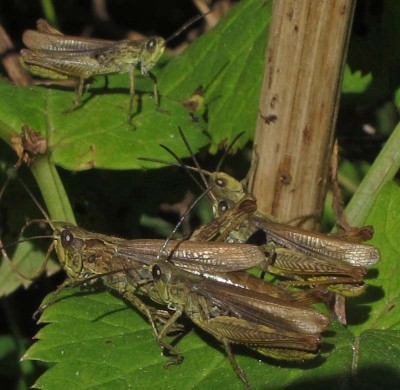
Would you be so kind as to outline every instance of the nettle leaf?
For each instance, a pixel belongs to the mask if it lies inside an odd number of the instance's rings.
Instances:
[[[180,339],[176,346],[185,356],[182,364],[165,368],[168,358],[162,355],[149,326],[144,319],[122,301],[109,293],[81,293],[76,289],[67,289],[59,301],[48,308],[41,318],[41,322],[50,322],[36,336],[39,340],[29,349],[24,358],[57,363],[38,379],[34,387],[48,389],[72,386],[77,389],[97,389],[137,388],[150,389],[160,385],[167,388],[202,389],[223,386],[241,389],[243,385],[236,376],[220,345],[213,339],[197,329],[186,334]],[[245,371],[253,388],[286,388],[307,389],[311,386],[319,388],[351,388],[352,379],[361,380],[357,374],[367,370],[369,366],[381,362],[381,354],[376,354],[377,343],[373,342],[374,333],[370,331],[357,338],[343,326],[334,322],[324,336],[324,346],[321,355],[313,361],[294,363],[278,363],[247,350],[236,349],[238,362]],[[385,363],[396,358],[391,365],[394,370],[398,359],[399,334],[392,332],[393,340],[386,339],[386,343],[390,343],[392,350],[386,351]],[[385,377],[385,383],[390,384],[391,377]],[[354,350],[358,354],[355,362]]]
[[[162,356],[148,324],[121,300],[106,292],[81,295],[77,289],[69,289],[58,302],[49,307],[42,316],[41,322],[50,322],[36,336],[39,340],[26,353],[25,358],[57,363],[36,382],[35,387],[47,389],[72,385],[76,388],[96,388],[113,389],[128,387],[150,389],[158,385],[169,388],[179,386],[185,389],[198,388],[216,388],[220,384],[239,389],[243,387],[218,343],[198,330],[186,334],[176,346],[185,356],[182,365],[164,368],[168,358]],[[257,388],[278,383],[289,384],[297,381],[304,382],[311,380],[313,370],[322,370],[322,361],[304,363],[305,370],[298,364],[283,368],[269,360],[255,354],[244,355],[240,353],[237,357],[240,365],[246,372],[251,383]],[[351,343],[348,343],[345,354],[341,350],[337,355],[341,360],[346,354],[351,361]],[[342,327],[339,331],[346,338],[350,337]]]
[[[22,125],[26,124],[33,129],[42,133],[47,140],[52,162],[67,169],[74,170],[81,170],[93,168],[128,169],[140,168],[145,164],[137,158],[160,156],[160,142],[170,147],[181,157],[189,155],[182,142],[175,142],[179,138],[178,127],[182,127],[194,150],[206,145],[208,141],[203,131],[206,126],[200,117],[194,121],[188,110],[178,101],[162,99],[162,112],[156,110],[151,94],[141,94],[140,113],[133,118],[136,129],[129,125],[126,120],[129,91],[123,88],[113,88],[122,81],[129,86],[129,79],[124,75],[111,77],[109,91],[103,91],[93,88],[94,93],[82,107],[68,114],[63,114],[64,110],[71,107],[73,92],[40,87],[18,87],[2,81],[0,85],[1,104],[0,135],[7,143],[11,143],[11,137],[20,133]],[[171,157],[165,152],[166,159]]]
[[[200,38],[181,55],[168,63],[161,71],[154,69],[158,79],[162,111],[157,111],[154,105],[151,80],[136,78],[136,111],[133,118],[136,131],[126,121],[129,98],[129,80],[127,75],[110,76],[109,88],[105,90],[102,77],[83,95],[83,106],[67,114],[62,113],[71,107],[75,92],[52,87],[19,87],[0,81],[1,102],[0,137],[9,143],[12,135],[19,134],[23,123],[40,132],[48,141],[48,146],[54,163],[67,169],[78,170],[95,168],[128,169],[154,166],[138,161],[138,157],[161,157],[158,144],[162,143],[170,147],[181,157],[187,157],[188,153],[182,142],[178,142],[178,126],[183,129],[193,149],[197,151],[209,142],[204,133],[206,125],[202,117],[202,104],[198,105],[199,112],[190,112],[184,104],[200,86],[204,87],[209,131],[213,138],[213,150],[239,133],[245,131],[247,135],[241,138],[240,144],[244,145],[253,135],[257,114],[257,109],[263,71],[264,57],[272,3],[268,1],[248,0],[241,3],[230,12],[226,19],[208,34]],[[171,156],[162,151],[162,158],[171,160]]]
[[[170,62],[159,74],[159,86],[162,94],[177,99],[183,99],[191,94],[201,86],[205,91],[205,103],[207,107],[208,128],[212,138],[212,150],[215,151],[221,144],[230,141],[241,132],[246,132],[236,144],[236,148],[245,145],[248,140],[253,138],[263,74],[268,27],[271,16],[272,1],[248,0],[240,3],[212,30],[197,40],[181,55]]]

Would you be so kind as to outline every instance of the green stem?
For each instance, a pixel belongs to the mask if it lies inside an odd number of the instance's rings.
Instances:
[[[367,217],[378,193],[385,183],[393,179],[400,167],[400,123],[399,123],[388,140],[366,175],[347,207],[345,212],[349,223],[354,226],[359,226],[363,224]]]
[[[31,165],[31,169],[42,194],[44,200],[50,215],[53,220],[69,222],[75,224],[76,224],[75,218],[67,195],[62,182],[59,176],[56,168],[54,164],[50,162],[49,157],[46,155],[40,158],[39,158]]]

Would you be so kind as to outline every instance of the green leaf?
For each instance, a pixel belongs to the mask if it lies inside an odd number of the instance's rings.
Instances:
[[[267,34],[271,13],[272,1],[248,0],[240,3],[213,29],[195,42],[181,55],[170,62],[159,74],[159,86],[162,94],[177,99],[183,99],[189,96],[199,87],[205,88],[205,103],[207,107],[208,125],[209,132],[212,136],[212,150],[215,151],[221,143],[230,141],[238,134],[244,131],[245,135],[236,143],[236,148],[245,145],[254,135],[261,84],[264,71],[265,51],[268,36]]]
[[[365,2],[361,8],[357,19],[358,25],[351,37],[348,55],[348,62],[351,68],[355,70],[360,71],[364,74],[372,73],[372,81],[368,89],[367,94],[360,96],[362,100],[380,99],[384,99],[398,88],[400,84],[399,72],[398,71],[400,60],[399,52],[400,46],[400,31],[398,27],[398,22],[400,15],[400,3],[386,0],[381,2],[376,8],[371,2]]]
[[[58,363],[40,378],[35,385],[40,388],[50,388],[72,386],[77,389],[84,388],[93,388],[114,389],[128,387],[153,388],[158,385],[171,386],[184,382],[187,389],[200,382],[220,381],[226,379],[238,388],[235,377],[231,375],[229,364],[221,352],[215,351],[193,333],[188,334],[178,346],[186,356],[183,365],[165,369],[164,364],[169,360],[163,357],[148,325],[137,313],[126,306],[124,302],[108,293],[89,294],[78,297],[73,295],[78,291],[70,289],[63,295],[63,299],[51,306],[45,312],[41,320],[52,323],[44,327],[37,336],[40,341],[33,345],[24,358],[43,360]],[[199,369],[199,363],[208,363],[208,370],[219,369],[219,375],[213,378],[207,370]]]
[[[33,281],[28,279],[38,275],[37,274],[43,264],[45,257],[45,252],[44,252],[36,247],[30,242],[23,242],[17,246],[16,250],[11,257],[14,269],[10,265],[4,258],[0,266],[0,297],[8,295],[22,285],[26,289]],[[46,269],[47,275],[50,275],[59,270],[60,268],[59,264],[51,260]],[[14,270],[16,269],[26,278],[21,276]]]
[[[122,301],[108,293],[81,293],[75,289],[67,289],[59,301],[48,308],[40,320],[51,323],[40,330],[37,336],[39,340],[28,351],[25,358],[57,363],[36,382],[37,388],[50,389],[71,386],[77,389],[97,389],[138,388],[149,389],[159,386],[170,388],[197,389],[216,388],[221,385],[239,389],[244,387],[237,378],[227,358],[216,341],[197,329],[186,334],[179,340],[177,347],[185,356],[182,365],[163,368],[168,359],[162,356],[148,325],[138,314],[126,306]],[[278,363],[246,350],[236,349],[238,362],[246,373],[253,388],[284,388],[309,389],[311,385],[315,388],[352,388],[353,381],[365,381],[362,375],[372,365],[379,367],[381,355],[376,353],[382,337],[388,347],[385,353],[386,371],[398,374],[398,362],[400,331],[370,331],[362,333],[360,338],[356,338],[350,331],[334,322],[328,331],[324,333],[322,355],[313,361],[294,363]],[[386,388],[395,388],[396,383],[394,375],[385,377]],[[373,378],[379,383],[382,379]]]
[[[400,282],[399,263],[400,251],[398,247],[400,240],[400,234],[398,228],[400,221],[400,190],[398,186],[392,182],[388,182],[379,193],[367,220],[367,224],[373,224],[375,232],[373,240],[370,243],[376,246],[381,251],[381,261],[375,266],[370,269],[369,273],[372,277],[366,281],[370,287],[365,297],[361,297],[359,301],[362,305],[352,313],[353,317],[364,320],[362,324],[353,326],[353,330],[357,335],[361,330],[374,329],[384,330],[388,329],[395,330],[400,330],[400,308],[398,304],[400,297]]]
[[[360,94],[365,92],[370,85],[372,81],[372,77],[371,73],[364,75],[359,71],[352,72],[349,66],[347,64],[344,71],[342,87],[342,93],[347,94]]]
[[[125,169],[141,168],[146,165],[137,158],[160,156],[160,143],[167,145],[181,157],[188,156],[188,152],[182,142],[175,142],[179,139],[178,126],[183,129],[194,151],[207,144],[208,140],[203,132],[205,125],[201,118],[193,118],[190,113],[180,102],[169,99],[162,99],[162,112],[156,110],[152,96],[145,94],[141,95],[140,112],[134,115],[135,129],[126,122],[127,109],[129,95],[125,89],[117,88],[120,84],[128,86],[130,82],[125,75],[111,77],[110,92],[99,93],[99,88],[93,89],[94,93],[82,107],[69,114],[63,114],[64,110],[71,107],[73,95],[72,91],[63,91],[52,88],[34,87],[18,87],[0,80],[0,137],[11,145],[11,136],[19,134],[23,123],[41,133],[48,143],[48,152],[53,163],[70,170],[81,170],[94,168]],[[165,152],[163,158],[171,160],[171,156]]]

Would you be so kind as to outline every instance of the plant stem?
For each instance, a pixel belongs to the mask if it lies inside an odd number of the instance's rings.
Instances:
[[[354,226],[361,226],[364,222],[371,209],[377,195],[384,184],[393,179],[400,167],[400,123],[399,123],[388,140],[361,183],[348,205],[345,211],[348,222]]]
[[[59,176],[56,168],[47,155],[44,156],[39,158],[31,165],[31,169],[34,176],[39,187],[51,218],[55,220],[68,222],[76,224],[75,218],[67,195],[62,182]]]
[[[344,67],[355,2],[351,0],[312,1],[308,0],[275,0],[269,35],[269,42],[266,54],[264,78],[259,107],[260,114],[258,118],[254,143],[255,154],[251,171],[255,173],[249,182],[254,183],[253,192],[258,201],[259,209],[284,221],[292,220],[302,215],[321,215],[323,208],[332,150],[342,74]],[[312,228],[315,221],[311,219],[301,226]],[[258,160],[258,167],[254,167]]]

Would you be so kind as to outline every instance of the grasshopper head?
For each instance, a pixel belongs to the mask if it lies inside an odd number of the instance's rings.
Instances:
[[[166,262],[156,262],[151,267],[153,280],[156,288],[161,299],[172,310],[176,309],[176,305],[184,305],[188,297],[188,293],[185,290],[182,282],[179,276],[182,271],[176,267]]]
[[[102,275],[111,271],[113,266],[120,266],[113,259],[115,250],[112,244],[105,241],[102,235],[89,232],[76,226],[64,223],[55,223],[54,232],[54,245],[61,264],[71,279],[85,279],[92,276],[98,275]]]
[[[144,45],[142,50],[142,54],[140,64],[142,73],[145,74],[155,65],[163,53],[165,48],[166,44],[165,40],[161,37],[156,36],[145,40]]]
[[[85,241],[77,236],[75,231],[80,229],[72,225],[65,223],[54,223],[54,227],[53,240],[56,252],[61,265],[64,269],[70,278],[75,279],[80,278],[83,268],[82,249]]]
[[[212,188],[212,192],[215,197],[216,201],[213,206],[214,215],[221,215],[225,211],[233,207],[233,205],[240,201],[246,194],[241,183],[237,180],[225,173],[221,172],[215,172],[210,175],[209,183]]]

